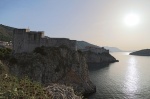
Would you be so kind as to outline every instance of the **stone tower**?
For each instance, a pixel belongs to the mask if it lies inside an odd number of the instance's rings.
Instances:
[[[45,37],[44,36],[44,32],[39,32],[31,31],[28,29],[14,29],[13,38],[13,48],[15,53],[29,52],[33,51],[36,47],[42,46],[40,44],[41,38]]]

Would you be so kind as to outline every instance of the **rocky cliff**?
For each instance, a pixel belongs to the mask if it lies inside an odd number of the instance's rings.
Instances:
[[[50,94],[52,98],[50,99],[84,99],[82,98],[84,97],[75,95],[74,90],[73,91],[72,87],[64,86],[66,85],[54,84],[50,84],[49,86],[44,89],[48,91],[48,94]]]
[[[50,47],[44,48],[46,47],[40,47],[42,48],[38,48],[32,53],[22,53],[13,55],[13,61],[10,62],[9,65],[10,72],[20,78],[26,76],[27,76],[34,81],[37,81],[41,83],[46,86],[47,86],[51,83],[58,83],[67,85],[72,86],[75,91],[76,92],[84,94],[87,94],[95,92],[95,87],[92,83],[89,78],[88,69],[88,65],[87,67],[85,56],[80,53],[76,51],[73,51],[65,47]]]
[[[141,50],[130,53],[130,55],[134,55],[143,56],[150,56],[150,49],[145,49]]]
[[[88,51],[84,52],[84,53],[86,57],[87,63],[107,63],[118,62],[118,60],[116,60],[113,56],[108,53],[97,53],[99,54],[89,51]]]
[[[98,68],[96,69],[98,69],[108,66],[109,63],[118,62],[118,60],[117,60],[110,54],[108,53],[110,52],[102,53],[96,53],[89,51],[85,51],[87,52],[82,52],[85,54],[86,60],[90,71],[91,70]]]

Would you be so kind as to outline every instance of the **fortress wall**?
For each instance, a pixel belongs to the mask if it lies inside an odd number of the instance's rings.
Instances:
[[[73,50],[76,50],[76,40],[70,40],[66,38],[43,38],[41,44],[43,46],[49,46],[54,47],[52,46],[57,47],[58,47],[62,45],[64,45]]]
[[[28,34],[28,38],[27,36],[25,44],[26,48],[25,47],[26,51],[27,52],[32,52],[36,47],[40,47],[41,45],[40,44],[42,43],[40,43],[43,36],[43,32],[32,32],[32,31],[26,34]]]
[[[104,49],[102,46],[102,48],[98,48],[92,47],[87,49],[89,50],[96,53],[101,53],[99,54],[104,53],[109,53],[109,50]]]
[[[73,50],[77,50],[76,45],[76,40],[70,40],[66,38],[54,38],[44,37],[44,32],[41,32],[31,31],[28,29],[15,29],[13,35],[13,48],[15,53],[30,52],[31,52],[37,47],[45,46],[47,47],[49,46],[54,47],[58,47],[62,45],[65,45],[69,48]]]
[[[75,40],[71,40],[70,43],[71,49],[77,50],[77,41]]]
[[[16,54],[16,52],[19,53],[20,53],[25,50],[24,48],[24,44],[26,36],[27,36],[26,33],[27,30],[25,29],[15,29],[13,35],[13,48],[15,52]]]
[[[28,29],[15,29],[13,35],[13,48],[15,53],[30,52],[34,50],[35,48],[40,46],[40,42],[42,37],[44,36],[44,32],[39,32],[31,31]]]

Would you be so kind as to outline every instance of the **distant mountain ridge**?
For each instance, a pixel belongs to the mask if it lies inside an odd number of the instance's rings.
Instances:
[[[0,24],[0,41],[12,41],[12,37],[13,39],[12,35],[13,37],[13,31],[15,28],[7,26]]]
[[[121,49],[114,47],[103,46],[105,47],[103,48],[110,50],[110,52],[123,52]]]
[[[85,41],[77,41],[77,48],[79,49],[83,49],[87,46],[97,47],[101,47],[87,42]],[[103,46],[105,47],[103,48],[110,50],[110,52],[121,52],[123,51],[118,48],[114,47]]]

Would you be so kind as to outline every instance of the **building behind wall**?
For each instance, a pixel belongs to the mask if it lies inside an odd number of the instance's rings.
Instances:
[[[80,50],[84,52],[86,51],[90,51],[98,54],[106,53],[109,53],[109,50],[108,50],[103,47],[95,47],[91,46],[87,46],[83,49]]]
[[[48,47],[58,47],[62,45],[66,45],[69,48],[73,50],[76,50],[76,40],[70,40],[66,38],[52,38],[44,36],[44,32],[42,31],[31,31],[28,29],[15,29],[13,33],[13,49],[15,53],[30,52],[31,52],[37,47],[45,46]]]

